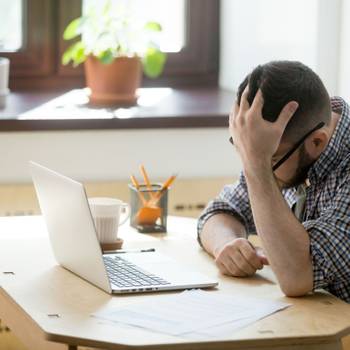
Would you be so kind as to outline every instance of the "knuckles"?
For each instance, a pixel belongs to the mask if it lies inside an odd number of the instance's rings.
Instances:
[[[259,266],[253,268],[251,267],[256,265],[256,260],[257,256],[255,250],[251,248],[250,243],[244,238],[237,238],[232,242],[224,246],[217,256],[215,262],[221,273],[225,275],[237,277],[245,277],[254,275],[256,271],[262,267]],[[236,263],[226,267],[228,259],[233,259],[231,260]],[[243,257],[241,252],[245,247],[245,260]],[[250,266],[247,262],[251,262]],[[249,245],[249,251],[247,248]]]
[[[254,260],[256,258],[256,254],[255,251],[251,250],[245,254],[247,254],[247,259],[250,261]]]
[[[240,248],[246,244],[247,240],[244,238],[238,238],[231,244],[237,247],[238,248]]]

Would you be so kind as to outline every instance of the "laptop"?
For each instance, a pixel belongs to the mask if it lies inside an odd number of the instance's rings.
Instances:
[[[56,260],[63,267],[105,291],[114,294],[177,290],[215,287],[218,282],[198,272],[192,270],[167,256],[153,250],[148,249],[131,251],[122,251],[113,253],[103,254],[97,236],[85,190],[82,184],[34,162],[30,162],[30,166],[32,177],[42,213],[44,217],[49,235],[51,246]]]

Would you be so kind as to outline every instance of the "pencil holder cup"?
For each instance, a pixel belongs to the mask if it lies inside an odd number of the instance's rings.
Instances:
[[[131,184],[129,184],[130,194],[130,204],[131,208],[130,219],[130,225],[142,233],[149,233],[166,232],[167,229],[168,193],[167,189],[161,191],[162,186],[159,184],[152,184],[149,190],[146,185],[140,185],[138,189]]]

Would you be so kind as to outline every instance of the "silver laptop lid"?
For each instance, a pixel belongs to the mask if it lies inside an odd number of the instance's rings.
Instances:
[[[107,292],[111,293],[111,286],[105,268],[102,256],[102,252],[97,238],[95,229],[84,187],[82,184],[57,173],[34,162],[30,162],[30,168],[41,210],[45,220],[55,258],[59,264]]]

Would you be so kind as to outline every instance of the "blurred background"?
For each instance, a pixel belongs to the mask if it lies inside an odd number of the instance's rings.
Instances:
[[[0,216],[33,215],[40,213],[28,168],[28,161],[33,160],[84,183],[89,196],[103,196],[114,197],[129,201],[128,185],[130,174],[135,174],[141,182],[139,165],[144,164],[152,181],[161,182],[174,173],[180,174],[169,192],[169,214],[197,217],[210,199],[218,193],[224,184],[231,183],[238,177],[241,167],[240,161],[228,140],[228,115],[234,100],[237,86],[256,65],[272,60],[299,60],[314,69],[321,77],[331,95],[341,95],[345,100],[350,100],[350,21],[350,1],[344,0],[113,0],[109,6],[105,0],[0,0],[0,56],[10,59],[9,94],[3,89],[7,105],[0,107]],[[72,43],[63,38],[65,30],[73,19],[93,13],[98,20],[113,14],[119,6],[127,10],[126,24],[132,16],[140,22],[156,21],[163,30],[157,34],[159,47],[167,56],[163,72],[153,79],[143,75],[137,103],[131,106],[90,107],[85,91],[86,84],[83,63],[76,67],[62,64],[62,56]],[[24,349],[23,345],[14,337],[6,326],[0,324],[0,349],[12,350]],[[108,32],[92,25],[85,37],[108,36]],[[133,36],[117,30],[116,35],[121,37],[118,49],[124,50],[126,36],[134,46]],[[80,61],[86,52],[76,45],[74,53],[75,60]],[[152,69],[159,63],[160,55],[151,62]],[[0,63],[0,99],[3,79]],[[80,32],[81,21],[71,32]]]
[[[138,175],[138,165],[143,163],[153,181],[162,181],[173,173],[180,173],[170,193],[171,213],[196,217],[210,199],[214,197],[225,183],[234,182],[240,171],[239,159],[228,142],[227,119],[239,82],[258,64],[277,59],[299,60],[311,67],[320,75],[331,95],[340,95],[346,99],[350,98],[350,69],[347,63],[350,58],[349,38],[350,34],[350,2],[345,0],[161,0],[114,0],[111,4],[124,6],[130,13],[141,21],[157,21],[161,26],[160,49],[168,54],[163,73],[154,80],[144,76],[142,82],[143,100],[133,107],[108,109],[102,108],[75,110],[61,114],[56,113],[59,109],[67,111],[66,105],[73,105],[72,101],[55,107],[55,114],[50,107],[36,109],[51,100],[74,89],[86,87],[83,66],[62,65],[61,58],[70,43],[63,40],[63,32],[70,21],[93,8],[103,8],[105,1],[95,0],[0,0],[0,56],[10,58],[10,92],[5,109],[0,110],[0,215],[36,214],[38,210],[27,165],[27,160],[33,160],[69,176],[86,183],[89,195],[108,195],[128,200],[127,184],[131,173]]]

